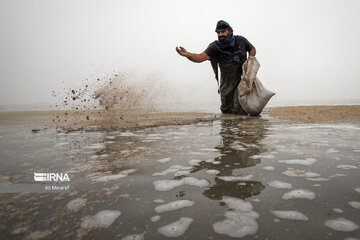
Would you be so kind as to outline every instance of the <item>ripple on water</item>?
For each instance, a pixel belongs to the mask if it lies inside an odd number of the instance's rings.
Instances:
[[[184,234],[189,226],[193,221],[193,219],[191,218],[185,217],[181,217],[180,220],[164,226],[158,229],[157,231],[161,234],[167,237],[178,237]]]
[[[290,199],[298,198],[309,199],[311,200],[315,198],[315,193],[312,192],[308,190],[301,189],[297,189],[295,190],[294,190],[284,194],[282,198],[283,199],[287,200]]]
[[[309,218],[305,215],[297,211],[271,211],[276,217],[286,219],[292,220],[307,221],[308,219]]]
[[[325,221],[325,225],[330,228],[337,231],[350,232],[355,230],[359,228],[360,227],[351,221],[344,218],[337,218],[335,219]]]

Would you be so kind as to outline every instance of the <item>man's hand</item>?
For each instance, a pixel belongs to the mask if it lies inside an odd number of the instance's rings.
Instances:
[[[251,50],[249,51],[249,55],[248,60],[255,59],[257,58],[255,58],[256,52],[256,50],[254,46],[253,46]]]
[[[190,60],[190,61],[198,63],[202,62],[206,60],[210,60],[210,57],[204,52],[203,52],[199,54],[191,53],[189,52],[184,48],[180,46],[181,47],[176,47],[176,51],[177,51],[179,55],[184,56]]]
[[[187,52],[188,53],[186,49],[180,46],[181,47],[176,47],[176,50],[178,53],[179,54],[182,56],[186,56]]]

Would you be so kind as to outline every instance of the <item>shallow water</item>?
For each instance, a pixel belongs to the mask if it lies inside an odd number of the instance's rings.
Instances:
[[[243,118],[180,126],[169,126],[130,131],[58,133],[50,129],[34,133],[26,127],[0,127],[0,183],[23,184],[40,184],[34,181],[34,172],[57,173],[69,173],[71,193],[0,193],[0,239],[46,238],[121,239],[166,239],[174,237],[178,239],[230,239],[241,237],[245,239],[333,239],[360,238],[360,173],[360,125],[281,125],[275,121],[262,118]]]

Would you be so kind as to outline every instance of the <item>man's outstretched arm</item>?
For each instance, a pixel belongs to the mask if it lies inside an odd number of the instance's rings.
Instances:
[[[210,60],[210,57],[204,52],[203,52],[199,54],[192,53],[188,52],[185,48],[181,47],[176,47],[176,51],[182,56],[183,56],[187,58],[191,61],[193,62],[200,63],[206,60]]]

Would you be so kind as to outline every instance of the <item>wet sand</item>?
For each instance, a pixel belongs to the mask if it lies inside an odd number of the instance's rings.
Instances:
[[[360,123],[360,105],[340,105],[338,106],[300,106],[278,107],[268,108],[263,112],[279,120],[285,121],[289,123],[347,123]]]
[[[72,110],[64,111],[29,111],[7,112],[0,112],[0,124],[4,126],[9,125],[14,125],[30,127],[35,131],[51,128],[55,128],[66,131],[87,130],[113,130],[136,129],[159,126],[180,125],[224,119],[229,119],[244,118],[244,116],[238,116],[199,112],[158,112],[140,109],[136,110],[116,110],[88,110],[76,111]],[[360,105],[350,105],[348,106],[304,106],[276,107],[266,108],[261,116],[267,118],[269,117],[281,122],[292,123],[303,123],[307,124],[320,123],[360,123]]]

